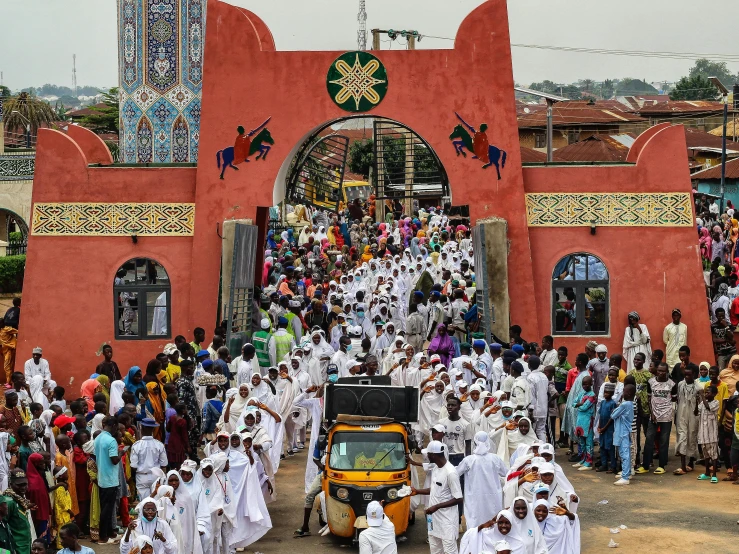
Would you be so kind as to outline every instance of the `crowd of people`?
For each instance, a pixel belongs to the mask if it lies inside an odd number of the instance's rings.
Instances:
[[[235,358],[225,343],[226,331],[223,322],[207,341],[205,329],[195,328],[191,340],[179,334],[144,366],[120,371],[110,344],[102,348],[103,359],[77,390],[66,390],[54,381],[50,364],[37,346],[20,373],[6,356],[7,383],[0,411],[0,549],[22,554],[55,548],[63,553],[92,551],[78,542],[81,538],[102,544],[119,544],[121,554],[230,554],[256,542],[272,528],[268,507],[278,498],[280,462],[306,450],[304,520],[295,537],[308,536],[315,501],[322,505],[321,470],[332,463],[320,443],[325,385],[353,376],[387,376],[393,385],[419,388],[419,419],[410,429],[417,450],[406,452],[412,475],[411,508],[424,507],[431,553],[567,554],[580,552],[579,497],[554,455],[580,470],[611,473],[617,486],[627,486],[635,475],[667,472],[673,426],[679,465],[671,472],[715,483],[720,467],[727,469],[724,479],[739,482],[739,432],[735,426],[739,361],[725,307],[720,298],[711,305],[717,364],[691,361],[688,332],[678,308],[663,331],[664,350],[652,349],[649,331],[636,312],[629,313],[621,352],[609,354],[605,345],[589,340],[580,352],[571,352],[548,335],[537,342],[524,340],[521,326],[511,325],[509,337],[484,340],[475,303],[475,263],[469,222],[443,208],[417,209],[410,218],[395,209],[379,224],[358,202],[336,215],[301,209],[306,225],[267,234],[261,286],[255,289],[251,335]],[[396,532],[381,503],[370,503],[359,542],[361,554],[395,553]],[[17,338],[20,300],[6,313],[0,344]],[[363,451],[362,459],[343,462],[370,468],[382,461]],[[318,511],[322,528],[328,514]]]

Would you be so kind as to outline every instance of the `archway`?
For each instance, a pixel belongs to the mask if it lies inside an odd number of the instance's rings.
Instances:
[[[410,214],[418,209],[444,205],[448,210],[452,209],[452,189],[445,169],[432,145],[410,127],[398,121],[380,116],[354,115],[330,120],[311,129],[294,145],[277,174],[273,191],[273,208],[270,215],[270,225],[277,230],[276,219],[285,219],[285,213],[277,210],[278,206],[302,204],[336,213],[339,208],[357,199],[364,202],[373,194],[376,200],[376,221],[382,221],[389,212]],[[465,207],[452,210],[457,216],[468,217],[470,211]]]
[[[0,208],[0,240],[8,242],[7,255],[17,255],[26,253],[29,230],[27,222],[17,213],[7,208]]]

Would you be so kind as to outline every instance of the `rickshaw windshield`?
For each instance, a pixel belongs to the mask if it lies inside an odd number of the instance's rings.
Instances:
[[[392,471],[404,470],[406,466],[404,437],[401,433],[389,432],[347,432],[341,431],[333,435],[329,461],[330,469],[345,470]]]

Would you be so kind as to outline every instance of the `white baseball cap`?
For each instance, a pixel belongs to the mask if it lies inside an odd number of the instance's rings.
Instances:
[[[367,525],[370,527],[378,527],[382,525],[384,514],[383,508],[379,501],[371,501],[367,507],[366,514]]]
[[[422,449],[422,454],[426,455],[430,453],[433,454],[441,454],[445,453],[445,446],[442,442],[438,441],[430,441],[426,449]]]

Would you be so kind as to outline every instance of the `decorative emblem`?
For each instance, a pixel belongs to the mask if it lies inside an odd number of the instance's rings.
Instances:
[[[492,165],[496,167],[498,181],[501,179],[500,169],[505,167],[507,152],[495,146],[490,144],[486,132],[488,127],[485,122],[480,125],[479,131],[467,123],[459,114],[455,112],[456,117],[461,121],[454,129],[449,138],[452,140],[457,156],[461,155],[466,158],[467,154],[465,149],[473,154],[472,159],[480,159],[483,163],[482,169],[486,169]]]
[[[264,160],[274,144],[274,140],[266,126],[271,119],[271,115],[258,127],[246,133],[244,127],[241,126],[237,127],[237,135],[234,146],[225,148],[217,152],[217,166],[221,170],[220,179],[223,179],[225,170],[228,166],[238,171],[237,165],[243,162],[250,162],[249,156],[259,151],[256,160]]]
[[[388,86],[387,73],[385,68],[378,58],[367,52],[356,51],[346,53],[337,58],[330,67],[327,76],[327,90],[332,99],[341,109],[351,112],[360,112],[369,111],[380,103],[386,94]]]

